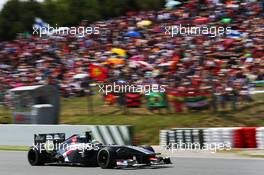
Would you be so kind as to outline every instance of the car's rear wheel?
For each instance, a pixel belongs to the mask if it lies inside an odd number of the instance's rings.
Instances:
[[[101,168],[105,169],[110,168],[114,168],[116,165],[116,158],[114,150],[109,147],[107,147],[102,149],[101,149],[98,154],[97,159],[98,164]]]
[[[165,157],[163,160],[164,164],[171,164],[172,163],[170,158],[169,157]]]
[[[43,151],[41,154],[38,150],[34,149],[30,149],[28,153],[28,160],[30,164],[30,165],[34,166],[38,166],[43,165],[46,163],[46,155]]]

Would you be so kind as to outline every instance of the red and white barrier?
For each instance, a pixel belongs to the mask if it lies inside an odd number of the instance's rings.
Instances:
[[[221,128],[184,128],[186,130],[190,130],[191,134],[192,132],[191,138],[194,138],[194,131],[200,130],[201,131],[202,130],[199,135],[199,142],[202,143],[207,143],[213,145],[217,145],[222,144],[229,145],[233,148],[255,148],[264,149],[264,127],[225,127]],[[179,136],[179,130],[180,132],[183,128],[171,128],[173,129],[166,130],[162,130],[160,133],[160,144],[163,145],[178,142],[179,140],[187,142],[190,142],[188,135],[185,134],[184,139]],[[192,139],[191,142],[195,142],[195,139]]]
[[[257,148],[264,149],[264,127],[261,127],[257,128],[256,136]]]
[[[235,128],[209,128],[204,130],[204,137],[205,143],[213,144],[217,145],[222,144],[227,144],[233,147],[233,132]]]

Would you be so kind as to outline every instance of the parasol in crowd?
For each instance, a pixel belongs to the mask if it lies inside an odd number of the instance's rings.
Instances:
[[[231,33],[227,34],[228,39],[229,38],[238,39],[242,37],[241,32],[240,32],[236,30],[232,30]]]
[[[222,23],[227,24],[231,23],[232,19],[230,18],[223,18],[221,21]]]
[[[116,54],[122,57],[125,57],[126,55],[126,50],[119,48],[114,48],[110,50],[112,51],[111,52]]]
[[[85,73],[79,73],[81,74],[77,74],[73,76],[73,79],[82,79],[88,77],[89,75]]]
[[[167,67],[171,66],[174,62],[175,61],[171,61],[167,62],[161,63],[157,66],[162,67]]]
[[[208,22],[209,19],[206,17],[201,17],[194,19],[194,22],[199,23],[204,23]]]
[[[152,21],[148,20],[143,20],[137,23],[137,27],[141,27],[150,26],[152,23]]]
[[[129,64],[131,67],[139,67],[139,66],[143,67],[147,69],[153,69],[153,66],[150,64],[144,61],[137,61],[131,60]]]
[[[172,9],[177,6],[183,4],[181,2],[172,0],[169,0],[165,5],[166,8],[168,9]]]
[[[126,33],[125,32],[125,36],[130,37],[141,37],[141,34],[139,32],[135,31],[130,31]]]
[[[110,58],[105,62],[102,64],[108,64],[121,65],[125,64],[125,61],[123,59],[115,58]]]

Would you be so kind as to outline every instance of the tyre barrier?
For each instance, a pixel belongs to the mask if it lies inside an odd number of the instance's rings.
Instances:
[[[163,146],[173,146],[175,147],[177,145],[183,144],[195,146],[193,143],[198,143],[201,145],[203,145],[204,144],[203,129],[187,128],[173,128],[175,129],[167,130],[161,130],[160,133],[160,145]],[[170,145],[170,144],[174,144],[175,145]]]
[[[256,135],[256,128],[252,127],[242,127],[244,128],[239,128],[234,130],[233,141],[234,139],[234,147],[237,148],[257,148]]]
[[[226,144],[224,145],[229,144],[232,148],[233,146],[233,132],[235,128],[207,128],[209,129],[204,129],[204,138],[205,142],[211,145]]]
[[[169,144],[169,130],[160,130],[160,146],[165,146]]]
[[[189,144],[190,143],[199,143],[201,147],[205,144],[216,145],[223,144],[232,148],[257,148],[264,149],[264,127],[225,127],[221,128],[174,128],[167,130],[160,130],[160,146],[166,146],[181,143]]]
[[[256,136],[256,140],[258,147],[258,148],[263,149],[264,149],[264,127],[259,127],[258,129],[257,127]]]

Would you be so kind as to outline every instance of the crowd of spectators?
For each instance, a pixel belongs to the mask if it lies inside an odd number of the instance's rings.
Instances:
[[[99,27],[100,33],[95,35],[89,35],[82,37],[70,35],[48,36],[26,35],[20,34],[15,40],[0,42],[0,91],[3,92],[12,88],[27,85],[52,84],[57,86],[65,96],[72,96],[81,89],[79,80],[74,78],[75,74],[88,74],[89,64],[93,63],[107,68],[108,72],[107,83],[122,79],[132,83],[136,82],[141,84],[154,83],[167,85],[168,90],[185,91],[193,91],[206,90],[217,96],[223,107],[230,96],[234,102],[240,95],[249,101],[250,83],[257,80],[264,80],[264,11],[263,3],[246,1],[242,3],[236,2],[223,4],[208,0],[203,3],[195,0],[191,0],[170,10],[132,12],[124,16],[96,22],[92,24],[84,20],[80,25],[94,25]],[[193,26],[218,26],[229,27],[239,35],[235,37],[226,34],[219,36],[211,37],[207,35],[182,35],[172,36],[164,31],[166,26],[174,26],[179,24]],[[104,64],[110,58],[114,58],[124,60],[124,64]],[[122,56],[111,52],[112,48],[120,48],[126,50],[126,55]],[[128,31],[138,32],[141,36],[133,37],[125,35]],[[152,21],[145,26],[138,26],[137,23],[144,20]],[[222,18],[231,18],[230,23],[221,23]],[[206,20],[197,22],[198,17]]]

